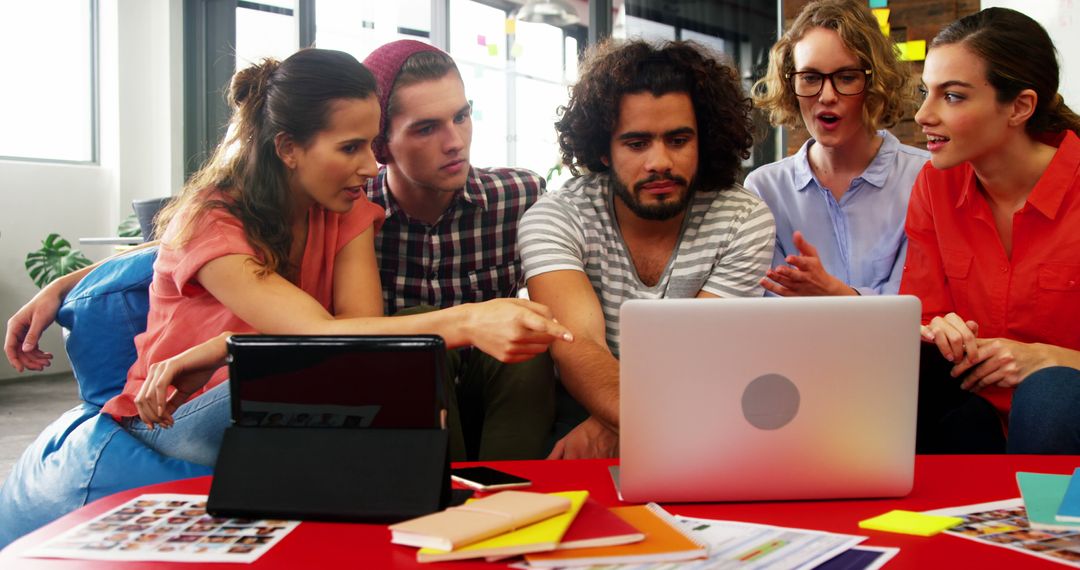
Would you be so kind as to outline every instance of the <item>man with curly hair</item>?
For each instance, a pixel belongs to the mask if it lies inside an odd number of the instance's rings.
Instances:
[[[735,182],[737,173],[752,144],[751,103],[743,91],[737,71],[694,42],[667,42],[659,46],[640,41],[601,43],[590,55],[556,126],[563,158],[576,176],[559,191],[547,194],[526,212],[519,229],[519,246],[531,299],[548,305],[557,319],[574,333],[575,343],[553,343],[551,350],[565,388],[590,415],[554,445],[550,458],[606,457],[617,454],[619,415],[619,306],[629,299],[760,296],[764,293],[757,280],[772,260],[775,226],[766,204]]]

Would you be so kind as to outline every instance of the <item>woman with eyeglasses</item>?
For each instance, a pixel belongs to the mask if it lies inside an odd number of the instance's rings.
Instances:
[[[927,138],[932,161],[921,171],[913,190],[906,224],[910,247],[900,293],[917,295],[923,303],[923,337],[936,361],[924,359],[920,392],[920,448],[940,452],[1080,453],[1080,137],[1080,118],[1062,101],[1056,51],[1046,31],[1027,15],[1009,9],[989,8],[950,24],[932,40],[922,76],[925,99],[915,117]]]
[[[773,266],[760,281],[768,293],[784,296],[896,294],[907,248],[903,225],[912,184],[929,155],[925,151],[902,144],[887,130],[916,105],[908,67],[898,60],[892,43],[885,37],[865,3],[854,0],[819,0],[806,5],[786,34],[772,47],[767,75],[754,86],[754,99],[776,125],[805,126],[811,137],[795,155],[757,169],[747,176],[744,186],[760,195],[772,210],[778,230]]]

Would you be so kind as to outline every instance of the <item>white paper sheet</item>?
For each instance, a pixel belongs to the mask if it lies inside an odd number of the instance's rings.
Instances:
[[[750,523],[696,518],[671,515],[675,521],[682,525],[701,542],[708,544],[710,553],[707,559],[676,563],[654,563],[638,565],[594,566],[588,570],[702,570],[734,569],[743,570],[767,569],[772,570],[800,570],[812,568],[847,550],[866,539],[866,537]],[[879,559],[881,564],[895,555],[895,550]],[[527,564],[512,566],[518,568],[528,568]]]
[[[252,563],[299,525],[300,521],[231,519],[210,517],[205,510],[207,496],[203,495],[148,494],[139,496],[32,549],[22,556],[31,557],[131,561],[226,562]]]

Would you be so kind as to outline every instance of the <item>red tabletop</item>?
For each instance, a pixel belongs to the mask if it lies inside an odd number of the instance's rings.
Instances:
[[[908,497],[898,499],[698,504],[665,505],[670,512],[688,516],[762,523],[869,536],[866,545],[900,547],[900,554],[889,563],[888,568],[979,567],[983,568],[1060,567],[1052,562],[948,535],[925,538],[858,529],[857,522],[896,508],[919,511],[1019,497],[1015,479],[1016,471],[1069,474],[1080,465],[1080,456],[1000,456],[917,456],[914,489]],[[258,569],[339,566],[353,568],[492,568],[500,565],[467,561],[419,565],[415,560],[415,549],[391,544],[386,525],[304,522],[252,565]],[[196,567],[237,568],[237,564],[204,564],[149,562],[112,562],[21,558],[20,553],[143,493],[208,493],[211,477],[202,477],[149,486],[117,494],[92,503],[16,541],[0,553],[0,567],[7,569],[115,568],[134,569],[189,569]],[[591,497],[610,506],[619,505],[607,469],[615,460],[586,460],[582,461],[527,461],[493,462],[484,464],[534,480],[533,490],[543,492],[588,489]]]

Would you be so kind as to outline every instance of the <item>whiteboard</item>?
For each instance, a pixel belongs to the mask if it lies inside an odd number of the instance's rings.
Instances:
[[[1076,112],[1080,107],[1080,0],[982,0],[981,4],[982,8],[999,7],[1014,9],[1027,15],[1039,22],[1048,32],[1057,49],[1061,73],[1059,90],[1068,106]]]

